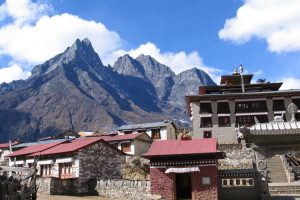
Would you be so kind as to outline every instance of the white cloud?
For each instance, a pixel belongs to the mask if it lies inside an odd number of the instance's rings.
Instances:
[[[1,68],[0,71],[0,83],[4,82],[8,83],[14,80],[25,79],[29,77],[31,73],[27,71],[25,71],[19,66],[15,64],[9,67]]]
[[[13,18],[14,22],[15,23],[19,24],[21,23],[30,21],[35,19],[45,12],[51,9],[49,5],[38,1],[34,3],[29,0],[7,0],[1,5],[0,10],[0,20],[1,18],[9,17]]]
[[[63,15],[45,16],[42,17],[33,25],[24,24],[26,25],[10,24],[0,28],[0,52],[11,56],[18,61],[24,61],[35,64],[43,62],[57,54],[62,52],[66,47],[71,45],[77,38],[83,38],[88,37],[91,41],[96,51],[102,56],[104,56],[120,46],[121,40],[118,34],[107,29],[103,24],[85,20],[70,14],[61,14]]]
[[[92,43],[95,50],[99,55],[104,64],[112,64],[116,61],[117,57],[127,53],[136,58],[141,54],[150,55],[160,62],[171,67],[176,74],[190,68],[197,67],[205,71],[211,75],[213,79],[217,78],[221,70],[203,65],[202,59],[197,51],[187,53],[183,51],[177,52],[163,52],[154,44],[150,42],[141,45],[135,49],[125,50],[122,47],[122,39],[117,33],[106,28],[104,24],[90,20],[86,20],[74,15],[66,13],[50,16],[47,9],[51,9],[51,6],[41,3],[41,1],[33,2],[29,0],[8,0],[0,6],[0,19],[10,17],[13,21],[0,27],[0,56],[5,55],[13,58],[13,63],[28,63],[31,65],[39,64],[62,52],[78,38],[89,38]]]
[[[230,40],[239,43],[245,43],[254,37],[265,40],[268,44],[268,49],[273,52],[287,52],[300,50],[300,5],[299,0],[245,0],[243,5],[238,10],[235,17],[227,20],[226,21],[223,29],[219,31],[219,37],[224,40]]]
[[[282,80],[283,84],[280,89],[280,90],[295,89],[300,89],[300,79],[299,79],[292,77],[287,77],[289,78],[285,78]]]

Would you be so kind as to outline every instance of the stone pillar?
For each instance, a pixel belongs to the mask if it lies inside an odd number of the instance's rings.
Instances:
[[[288,106],[292,103],[292,99],[290,97],[286,97],[284,100],[285,108],[286,112],[288,110]],[[287,112],[286,113],[286,121],[291,121],[292,116],[291,113]]]
[[[266,101],[268,114],[268,118],[269,122],[270,122],[274,121],[274,117],[273,104],[273,100],[270,98],[269,97]]]
[[[233,100],[229,100],[230,117],[230,119],[231,127],[235,127],[236,120],[235,111],[235,101]]]

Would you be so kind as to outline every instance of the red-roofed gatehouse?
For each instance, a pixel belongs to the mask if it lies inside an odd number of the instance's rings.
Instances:
[[[202,199],[218,200],[218,175],[217,160],[225,157],[225,153],[217,151],[217,140],[213,138],[208,139],[175,140],[166,140],[154,141],[146,154],[143,154],[144,157],[150,160],[150,168],[151,190],[152,194],[160,195],[165,199],[173,200],[176,199],[191,199],[195,200]]]

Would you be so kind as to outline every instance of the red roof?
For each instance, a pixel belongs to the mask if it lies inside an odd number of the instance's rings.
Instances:
[[[44,144],[35,145],[24,148],[14,152],[6,156],[10,157],[19,156],[23,156],[31,154],[45,150],[55,146],[64,142],[65,141],[61,141],[57,142],[53,142]]]
[[[137,133],[135,134],[126,134],[122,135],[108,136],[101,136],[102,139],[109,142],[109,141],[113,141],[128,140],[132,140],[146,133]]]
[[[212,153],[216,153],[217,151],[217,139],[213,138],[208,138],[210,139],[203,139],[181,140],[158,140],[153,142],[149,150],[146,154],[142,155],[146,157],[159,156],[182,155],[201,154]]]
[[[2,143],[1,145],[0,143],[0,148],[8,148],[10,146],[10,143]],[[17,144],[19,144],[19,142],[18,141],[15,141],[11,143],[12,147],[13,146]]]
[[[100,137],[92,137],[90,138],[79,138],[66,142],[45,150],[31,154],[29,156],[48,155],[64,153],[68,153],[76,151],[84,147],[92,144],[102,140],[103,141]]]

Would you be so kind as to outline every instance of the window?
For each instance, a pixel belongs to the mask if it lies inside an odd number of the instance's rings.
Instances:
[[[199,127],[212,127],[212,121],[211,117],[201,117],[201,126]]]
[[[146,130],[144,128],[143,130],[139,130],[136,132],[141,133],[146,133]]]
[[[296,121],[300,121],[300,113],[296,113],[295,116]]]
[[[132,131],[124,131],[124,134],[132,134]]]
[[[203,138],[212,138],[212,131],[204,131],[203,134]]]
[[[61,179],[72,178],[72,163],[70,162],[66,162],[68,163],[59,163],[59,176]]]
[[[211,103],[200,103],[200,113],[212,113]]]
[[[222,186],[227,186],[228,184],[227,179],[223,179],[222,182]]]
[[[237,116],[236,119],[236,126],[238,125],[242,126],[246,126],[247,127],[251,126],[255,124],[254,117],[255,116]]]
[[[292,101],[298,108],[299,110],[300,108],[300,98],[296,99],[292,99]]]
[[[211,178],[209,177],[202,177],[202,185],[211,185]]]
[[[151,132],[151,137],[154,139],[161,139],[160,130],[161,129],[152,129]]]
[[[34,168],[34,163],[28,163],[28,168]]]
[[[41,173],[40,174],[42,177],[51,176],[52,172],[52,165],[50,164],[46,164],[44,165],[40,165],[40,171]]]
[[[217,112],[220,113],[230,113],[229,104],[228,102],[218,102],[217,108]]]
[[[254,180],[252,179],[248,179],[247,181],[249,186],[253,186],[254,184]]]
[[[126,142],[128,143],[121,143],[121,150],[124,152],[130,152],[131,150],[131,142]]]
[[[251,101],[247,102],[236,102],[235,109],[236,113],[254,112],[267,112],[267,108],[266,101]]]
[[[267,115],[257,115],[256,117],[259,123],[268,123],[269,122],[268,117]]]
[[[222,179],[222,187],[249,187],[254,186],[254,179],[252,178],[232,178],[230,179]]]
[[[283,101],[283,99],[281,100],[274,100],[273,103],[273,111],[285,111],[284,99]]]
[[[230,122],[230,117],[228,116],[223,116],[218,118],[219,120],[219,127],[229,127],[231,125]]]

